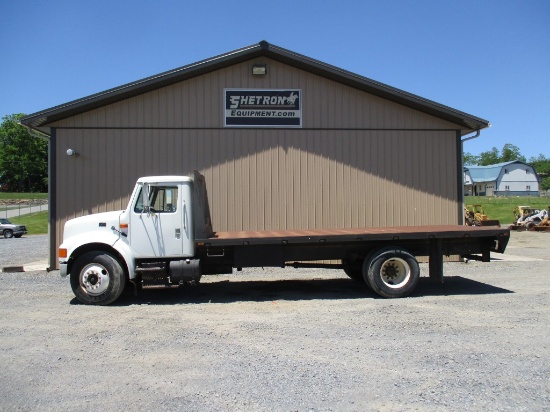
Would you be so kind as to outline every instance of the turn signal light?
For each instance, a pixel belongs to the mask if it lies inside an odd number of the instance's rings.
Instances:
[[[67,249],[61,248],[59,250],[59,258],[67,258]]]
[[[120,229],[128,229],[128,225],[129,227],[128,223],[122,223],[119,225]]]

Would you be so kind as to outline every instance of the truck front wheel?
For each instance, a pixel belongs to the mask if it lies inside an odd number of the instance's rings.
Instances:
[[[70,273],[70,279],[72,290],[79,301],[85,304],[107,305],[115,301],[122,293],[124,289],[126,281],[125,273],[118,260],[108,253],[102,251],[86,252],[77,259]]]
[[[408,295],[415,287],[419,279],[420,271],[418,263],[415,257],[406,250],[399,247],[389,247],[378,250],[372,257],[368,265],[363,265],[363,275],[367,284],[371,287],[371,289],[383,297],[392,298],[398,298]]]

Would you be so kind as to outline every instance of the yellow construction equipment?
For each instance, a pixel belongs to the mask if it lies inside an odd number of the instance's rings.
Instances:
[[[515,218],[515,223],[521,222],[523,220],[533,213],[536,213],[536,210],[530,206],[517,206],[513,211]]]
[[[539,226],[543,221],[548,220],[548,213],[546,209],[538,210],[533,208],[529,206],[517,206],[513,211],[515,218],[515,222],[510,227],[511,230],[538,230],[534,228]],[[546,223],[541,227],[545,228],[547,223]],[[547,229],[540,229],[543,231]]]
[[[548,206],[548,212],[541,222],[537,225],[529,229],[529,230],[540,231],[546,231],[550,232],[550,220],[549,216],[550,210],[550,206]]]
[[[464,206],[466,207],[464,208],[465,220],[465,224],[469,226],[500,226],[500,220],[493,220],[489,219],[482,209],[482,205],[478,204]]]
[[[524,206],[517,206],[513,209],[514,219],[514,223],[510,227],[511,230],[525,230],[526,228],[525,221],[531,214],[535,213],[535,209],[530,206],[522,205]]]

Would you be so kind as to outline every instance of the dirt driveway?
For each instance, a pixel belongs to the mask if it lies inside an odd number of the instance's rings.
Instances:
[[[199,286],[181,290],[148,290],[140,298],[126,298],[111,307],[87,307],[76,302],[66,279],[60,279],[58,272],[0,273],[0,410],[79,410],[254,411],[477,410],[530,411],[550,410],[550,233],[513,233],[507,256],[489,263],[445,263],[446,285],[435,285],[423,277],[413,297],[395,300],[381,299],[337,271],[309,270],[253,270],[235,275],[208,277]],[[427,267],[422,265],[423,276],[427,276]]]

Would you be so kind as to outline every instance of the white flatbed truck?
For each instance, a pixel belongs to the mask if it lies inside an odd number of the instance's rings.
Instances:
[[[375,227],[371,228],[213,232],[204,177],[196,172],[191,176],[160,176],[140,178],[137,182],[126,210],[88,215],[70,220],[65,224],[63,242],[58,250],[61,276],[69,276],[72,289],[78,300],[86,304],[107,305],[117,300],[125,288],[133,286],[136,292],[146,286],[174,286],[198,282],[203,275],[224,274],[247,267],[315,267],[343,269],[349,277],[366,285],[383,297],[396,298],[408,295],[416,286],[420,273],[417,256],[429,257],[429,276],[437,281],[443,282],[443,257],[453,255],[489,262],[491,252],[503,253],[509,240],[510,230],[497,227],[473,227],[457,225],[434,226]],[[314,263],[327,260],[342,262],[338,264]]]

